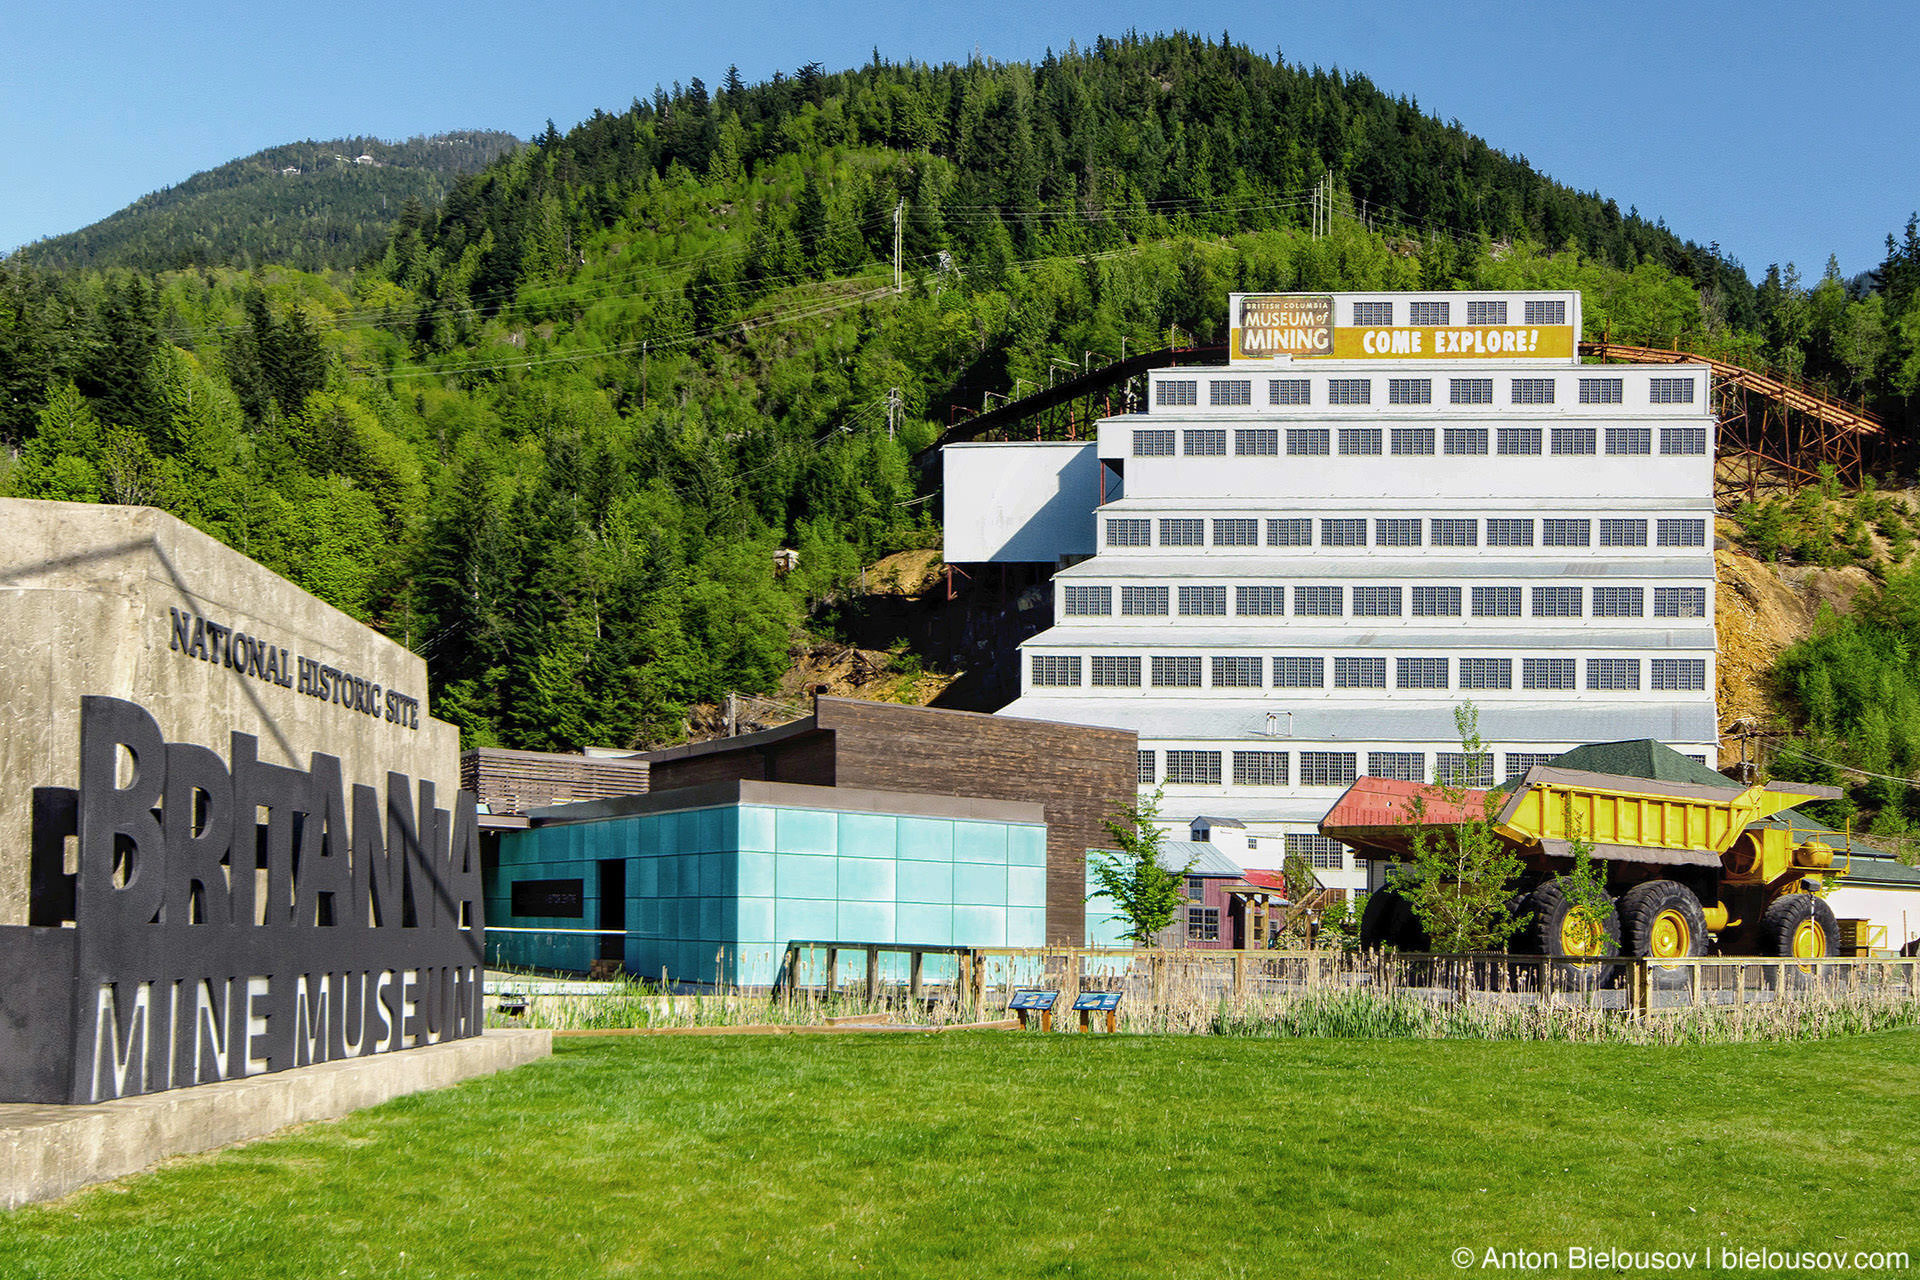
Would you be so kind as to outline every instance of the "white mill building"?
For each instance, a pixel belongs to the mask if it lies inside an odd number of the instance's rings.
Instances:
[[[1462,767],[1454,708],[1470,698],[1492,758],[1489,773],[1460,780],[1487,785],[1580,743],[1646,737],[1715,764],[1713,415],[1706,367],[1580,365],[1580,295],[1570,292],[1455,293],[1235,295],[1229,364],[1152,372],[1145,410],[1102,420],[1095,443],[948,445],[944,460],[948,562],[1054,562],[1055,624],[1023,644],[1022,694],[1002,714],[1136,730],[1142,791],[1164,788],[1162,817],[1179,836],[1198,821],[1218,846],[1251,866],[1277,866],[1290,846],[1312,853],[1328,888],[1366,888],[1366,866],[1314,831],[1331,802],[1360,774],[1429,780]]]

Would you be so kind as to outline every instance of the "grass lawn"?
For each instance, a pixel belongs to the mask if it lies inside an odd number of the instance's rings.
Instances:
[[[1894,1032],[1823,1043],[1664,1049],[1607,1045],[950,1034],[938,1037],[642,1038],[562,1041],[553,1060],[214,1155],[0,1217],[0,1277],[518,1277],[523,1276],[1346,1276],[1455,1275],[1453,1249],[1566,1250],[1571,1246],[1691,1251],[1738,1248],[1908,1250],[1920,1266],[1919,1032]]]

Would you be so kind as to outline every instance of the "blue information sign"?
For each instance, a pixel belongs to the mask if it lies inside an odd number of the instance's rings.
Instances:
[[[1088,992],[1078,995],[1073,1006],[1074,1011],[1105,1011],[1109,1012],[1117,1010],[1121,997],[1121,992]]]
[[[1050,1011],[1054,1008],[1059,993],[1054,991],[1036,990],[1020,990],[1015,992],[1009,1005],[1009,1009],[1014,1010]]]

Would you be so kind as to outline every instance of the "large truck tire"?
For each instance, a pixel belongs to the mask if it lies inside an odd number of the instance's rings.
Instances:
[[[1617,908],[1609,901],[1604,917],[1590,924],[1575,908],[1562,877],[1539,884],[1526,898],[1523,910],[1529,917],[1519,938],[1528,953],[1548,957],[1577,957],[1618,955],[1620,950],[1621,924]],[[1554,966],[1552,973],[1559,988],[1593,988],[1606,985],[1619,966],[1608,964]]]
[[[1814,958],[1834,955],[1838,949],[1839,933],[1836,919],[1829,905],[1819,897],[1806,893],[1788,893],[1780,896],[1766,908],[1761,920],[1761,940],[1765,953],[1769,956]]]
[[[1632,887],[1618,901],[1618,913],[1626,955],[1659,959],[1680,958],[1703,955],[1709,939],[1702,906],[1693,891],[1671,880],[1652,880]]]
[[[1401,951],[1425,952],[1429,947],[1429,941],[1410,905],[1402,895],[1390,888],[1383,887],[1370,892],[1362,915],[1360,933],[1362,949],[1373,949],[1389,946]]]

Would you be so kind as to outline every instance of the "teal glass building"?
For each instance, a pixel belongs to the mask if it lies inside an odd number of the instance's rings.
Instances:
[[[1046,826],[1041,805],[773,782],[727,781],[656,793],[534,810],[527,830],[503,832],[486,878],[490,962],[585,973],[596,959],[618,960],[627,972],[647,979],[753,987],[771,985],[789,940],[999,947],[1041,946],[1045,939]]]

